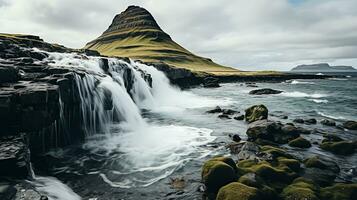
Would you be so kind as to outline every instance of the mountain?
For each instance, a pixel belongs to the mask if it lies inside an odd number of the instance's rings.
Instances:
[[[155,64],[162,62],[168,65],[178,68],[185,68],[195,72],[221,73],[224,72],[239,72],[239,70],[217,64],[210,59],[198,56],[192,53],[178,44],[166,33],[159,26],[154,18],[146,9],[136,6],[129,6],[125,11],[115,16],[111,24],[103,34],[96,39],[88,43],[84,48],[86,49],[95,50],[106,56],[115,56],[128,57]]]
[[[331,66],[327,63],[317,63],[319,64],[303,65],[299,65],[290,70],[293,71],[307,71],[316,72],[342,72],[357,71],[356,69],[351,66]]]

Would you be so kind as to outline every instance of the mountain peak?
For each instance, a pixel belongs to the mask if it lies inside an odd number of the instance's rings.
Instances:
[[[113,20],[111,25],[108,28],[103,34],[105,34],[115,32],[124,32],[129,31],[134,28],[141,29],[149,29],[155,30],[162,31],[161,29],[152,15],[144,8],[137,6],[131,5],[124,11],[119,14],[116,15]]]
[[[169,35],[163,31],[149,11],[144,8],[137,6],[129,6],[126,10],[115,16],[110,26],[98,38],[88,43],[85,47],[87,49],[95,50],[106,56],[114,56],[127,57],[151,63],[164,63],[173,67],[184,68],[194,71],[209,72],[220,72],[225,71],[232,72],[232,71],[236,72],[237,70],[217,64],[210,59],[198,56],[192,53],[173,41]]]

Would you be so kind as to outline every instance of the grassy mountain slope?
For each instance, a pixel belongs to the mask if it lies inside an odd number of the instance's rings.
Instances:
[[[170,36],[163,31],[156,22],[152,15],[146,9],[136,6],[129,6],[125,11],[115,16],[112,23],[106,31],[98,38],[88,43],[85,48],[97,51],[104,55],[111,56],[116,56],[127,57],[153,63],[159,62],[163,62],[169,65],[179,68],[185,68],[196,72],[219,73],[236,73],[240,70],[220,65],[207,58],[205,58],[195,55],[172,40]]]

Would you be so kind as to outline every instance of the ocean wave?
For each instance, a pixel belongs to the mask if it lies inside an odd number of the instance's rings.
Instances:
[[[315,94],[310,94],[302,92],[295,91],[293,92],[284,92],[280,94],[283,96],[289,97],[306,98],[314,98],[316,99],[324,97],[328,96],[325,94],[313,93]]]
[[[322,116],[325,117],[332,119],[339,120],[343,120],[347,118],[340,116],[335,116],[323,113],[323,112],[318,111],[317,113]]]
[[[318,73],[315,75],[325,75],[322,73]]]
[[[317,103],[326,103],[324,104],[328,103],[328,100],[324,99],[307,99],[310,101]]]
[[[351,78],[353,76],[347,75],[346,78]]]
[[[329,78],[329,80],[340,80],[338,81],[342,80],[341,81],[347,80],[349,79],[343,78]]]
[[[303,81],[294,80],[289,83],[291,84],[314,84],[316,83],[312,82]]]

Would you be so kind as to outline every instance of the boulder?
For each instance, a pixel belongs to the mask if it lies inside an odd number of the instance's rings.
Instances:
[[[205,162],[202,169],[202,174],[201,174],[203,182],[205,185],[208,193],[217,193],[219,189],[225,185],[226,185],[237,180],[236,174],[237,172],[237,168],[235,163],[231,158],[223,157],[217,157],[212,159]]]
[[[248,135],[248,139],[252,141],[254,141],[258,139],[262,139],[270,141],[275,143],[284,144],[298,137],[299,137],[299,133],[294,129],[290,130],[282,129],[283,125],[279,122],[272,121],[266,120],[259,120],[249,124],[246,134]]]
[[[252,187],[242,184],[243,183],[233,182],[235,183],[231,183],[221,188],[218,193],[217,196],[216,200],[260,200],[262,199],[262,195],[257,188]]]
[[[232,109],[222,109],[222,113],[228,115],[232,115],[235,114],[240,112]]]
[[[317,122],[317,120],[313,118],[308,119],[304,120],[305,124],[316,124]]]
[[[241,141],[241,137],[237,134],[233,134],[235,135],[231,135],[232,140],[235,142],[240,142]]]
[[[356,148],[357,148],[357,142],[349,141],[340,141],[336,142],[323,142],[320,144],[320,148],[324,150],[329,151],[336,154],[345,155],[349,155],[354,153]]]
[[[217,116],[219,117],[217,118],[224,119],[231,119],[231,117],[229,115],[225,114],[221,114]]]
[[[357,193],[357,184],[355,183],[351,184],[341,183],[337,183],[333,185],[328,187],[322,188],[320,193],[321,199],[336,200],[352,200],[356,199]]]
[[[347,129],[353,130],[357,130],[357,122],[355,121],[345,121],[347,122],[343,123],[343,127]]]
[[[259,95],[274,94],[279,94],[283,92],[283,91],[271,89],[269,88],[262,88],[264,89],[259,89],[250,91],[249,94],[254,95]]]
[[[340,169],[336,162],[335,162],[330,159],[321,157],[322,156],[315,156],[308,158],[303,161],[304,164],[306,168],[316,168],[326,170],[326,169],[330,170],[335,173],[339,173],[340,171]]]
[[[217,105],[214,109],[206,111],[206,113],[221,113],[222,111],[222,109],[218,106]]]
[[[234,117],[235,120],[240,120],[238,121],[244,120],[244,115],[239,115]]]
[[[336,126],[336,125],[335,121],[328,119],[324,119],[320,121],[321,124],[327,126]]]
[[[327,142],[337,142],[342,141],[344,140],[335,134],[326,134],[323,136],[324,138],[322,142],[322,143]]]
[[[290,144],[288,145],[292,147],[305,148],[309,148],[311,147],[311,143],[309,141],[302,137],[298,137],[298,138],[292,140],[287,144]]]
[[[267,119],[268,117],[268,109],[263,105],[254,105],[245,110],[245,120],[249,123],[251,123],[255,121],[260,120]]]
[[[293,181],[293,183],[284,188],[284,189],[281,194],[283,200],[319,200],[318,195],[319,190],[318,186],[316,186],[314,182],[308,179],[300,178],[298,178]]]
[[[295,123],[300,123],[300,124],[304,123],[304,119],[298,118],[297,118],[292,121]]]

